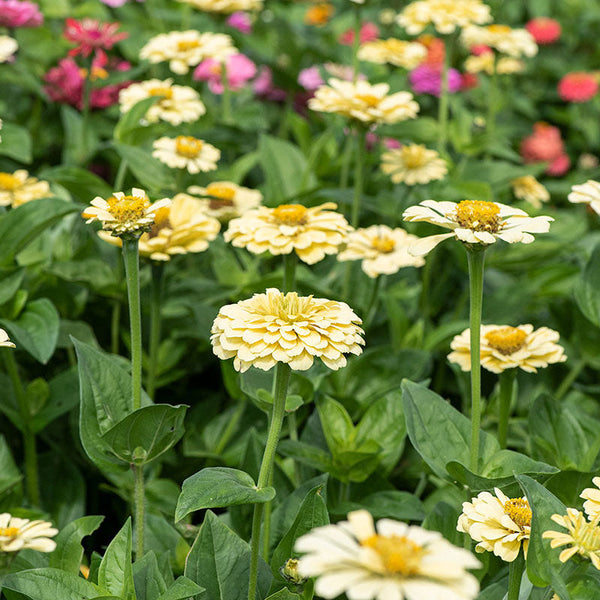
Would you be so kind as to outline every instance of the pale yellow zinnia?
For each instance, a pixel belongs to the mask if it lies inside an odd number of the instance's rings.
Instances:
[[[48,182],[29,176],[28,171],[20,169],[12,173],[0,172],[0,206],[11,206],[15,208],[30,201],[51,196],[51,192]]]
[[[594,477],[592,481],[596,488],[586,488],[579,496],[587,501],[583,505],[584,510],[588,517],[592,520],[600,517],[600,488],[600,477]]]
[[[214,353],[223,360],[234,358],[234,368],[243,373],[252,366],[264,370],[269,370],[279,362],[286,363],[292,370],[307,370],[312,366],[315,357],[320,358],[326,366],[335,371],[347,364],[345,354],[361,354],[364,341],[361,336],[364,332],[360,327],[361,321],[347,304],[320,298],[301,297],[295,292],[284,293],[272,287],[262,294],[255,294],[252,298],[222,307],[213,325],[211,339]]]
[[[180,2],[189,4],[202,11],[229,14],[238,11],[250,11],[261,10],[263,6],[263,0],[177,0]]]
[[[393,183],[403,183],[409,186],[427,183],[431,181],[443,179],[448,171],[446,162],[435,150],[427,149],[423,144],[404,145],[402,148],[389,150],[382,155],[381,171],[390,176]]]
[[[571,193],[568,196],[568,200],[572,203],[584,203],[589,205],[591,209],[598,214],[600,214],[600,182],[593,180],[588,180],[585,184],[573,185]]]
[[[542,203],[547,202],[551,198],[548,190],[531,175],[527,175],[511,180],[511,186],[515,197],[526,201],[536,208],[540,208]]]
[[[219,149],[203,140],[190,136],[181,135],[174,138],[166,137],[161,137],[153,142],[153,150],[152,155],[163,163],[172,168],[185,169],[192,174],[211,171],[216,169],[221,153]]]
[[[511,57],[516,58],[521,58],[522,56],[531,57],[536,55],[538,51],[538,47],[532,35],[526,29],[514,29],[505,25],[494,24],[482,27],[475,25],[466,26],[462,31],[461,36],[462,43],[469,48],[474,46],[485,45]]]
[[[50,522],[39,520],[32,521],[28,519],[14,517],[8,513],[2,513],[0,516],[0,552],[17,552],[26,548],[42,552],[52,552],[56,547],[56,542],[50,539],[58,533],[58,530],[52,526]]]
[[[389,64],[407,69],[413,69],[423,62],[427,55],[427,50],[423,44],[401,40],[393,38],[383,40],[377,40],[361,45],[358,51],[358,58],[361,60],[378,64]]]
[[[234,218],[241,216],[250,210],[254,209],[261,205],[263,198],[261,191],[241,186],[235,183],[227,181],[217,181],[209,183],[206,187],[196,186],[190,186],[187,191],[194,196],[199,198],[202,203],[204,211],[209,215],[222,221],[228,221]]]
[[[0,347],[10,347],[14,348],[15,344],[11,342],[8,335],[6,331],[0,328]]]
[[[14,54],[18,49],[18,42],[13,38],[9,36],[5,35],[0,35],[0,63],[7,62]]]

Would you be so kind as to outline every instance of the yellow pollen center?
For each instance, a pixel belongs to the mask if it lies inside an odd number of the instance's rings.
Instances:
[[[364,103],[369,107],[377,107],[380,102],[380,98],[374,95],[370,94],[358,94],[354,97],[360,101]]]
[[[421,560],[426,551],[425,549],[404,536],[389,536],[373,535],[361,542],[361,546],[370,548],[376,552],[387,572],[391,574],[398,574],[404,576],[410,576],[419,573],[420,569]]]
[[[494,25],[489,25],[487,28],[490,33],[495,34],[507,34],[511,32],[511,28],[509,26],[505,25],[497,24],[492,24]]]
[[[509,355],[514,353],[521,349],[525,344],[527,336],[526,332],[518,328],[508,326],[489,331],[485,336],[486,340],[492,348],[505,355]]]
[[[175,143],[176,153],[187,158],[196,158],[202,150],[204,143],[203,141],[191,136],[176,136]]]
[[[530,507],[526,498],[515,498],[513,499],[509,499],[504,505],[504,511],[511,519],[515,524],[522,528],[526,526],[530,528],[531,524],[532,512]]]
[[[490,202],[471,200],[466,200],[458,203],[456,210],[456,215],[457,221],[461,227],[475,231],[485,231],[493,233],[497,233],[501,228],[502,222],[499,215],[500,209],[497,204]]]
[[[217,75],[221,75],[222,73],[222,68],[221,64],[217,63],[211,65],[209,69],[212,74]]]
[[[199,47],[200,43],[196,40],[182,40],[177,43],[177,47],[178,51],[183,52],[189,51]]]
[[[383,236],[378,236],[372,240],[372,245],[375,250],[381,253],[391,253],[395,248],[395,241],[389,237]]]
[[[14,190],[20,187],[23,183],[15,176],[4,172],[0,172],[0,189],[10,191]]]
[[[225,206],[234,206],[235,189],[225,185],[212,183],[207,186],[206,191],[207,194],[214,197],[216,199],[211,199],[209,205],[211,209],[216,209]]]
[[[274,209],[272,214],[277,223],[281,225],[288,225],[292,226],[305,224],[308,211],[304,206],[296,204],[283,204]]]
[[[120,199],[112,196],[107,199],[110,212],[116,220],[122,223],[137,221],[145,216],[145,211],[150,205],[149,200],[143,197],[125,196]]]
[[[417,146],[406,146],[401,149],[401,153],[402,159],[407,169],[416,169],[422,167],[426,161],[424,152],[424,148]]]
[[[0,536],[3,537],[7,537],[14,538],[18,536],[20,532],[20,529],[16,527],[9,527],[5,528],[0,528]]]
[[[148,92],[150,96],[154,96],[161,97],[164,99],[171,99],[173,95],[173,90],[168,87],[164,86],[155,87],[151,88]]]

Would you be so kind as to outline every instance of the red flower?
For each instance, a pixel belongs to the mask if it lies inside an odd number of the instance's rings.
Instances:
[[[561,26],[559,22],[554,19],[547,17],[539,17],[530,20],[525,27],[530,34],[534,37],[536,43],[540,45],[548,45],[554,43],[560,38],[561,32]]]
[[[580,103],[586,102],[590,100],[595,96],[599,89],[598,83],[594,76],[588,73],[582,72],[573,72],[564,76],[560,81],[558,85],[558,93],[561,99],[569,102]]]
[[[443,64],[445,56],[445,46],[444,41],[429,34],[424,34],[415,40],[425,46],[427,50],[427,56],[423,63],[434,66]]]
[[[112,48],[114,44],[128,37],[126,32],[117,33],[120,23],[102,23],[98,20],[87,18],[80,21],[70,18],[65,19],[66,27],[64,33],[64,37],[69,41],[78,45],[69,51],[69,56],[75,56],[81,54],[85,57],[100,49],[107,50]]]
[[[479,79],[477,74],[471,73],[465,72],[467,73],[461,73],[461,85],[460,90],[463,91],[475,88],[479,85]]]
[[[376,24],[370,22],[366,22],[361,27],[359,34],[360,45],[376,40],[379,35],[379,30]],[[339,43],[344,45],[351,46],[354,44],[354,39],[355,33],[353,28],[348,28],[339,38]]]
[[[550,163],[546,171],[547,174],[554,175],[561,175],[567,171],[570,165],[570,160],[564,149],[564,144],[561,138],[560,130],[556,127],[543,122],[534,123],[533,130],[533,134],[523,139],[520,149],[521,154],[525,163],[546,162]]]

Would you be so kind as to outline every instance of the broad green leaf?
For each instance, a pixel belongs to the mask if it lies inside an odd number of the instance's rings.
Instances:
[[[89,127],[84,121],[83,117],[77,110],[70,106],[64,105],[61,108],[61,117],[65,138],[62,146],[63,150],[62,163],[69,165],[85,164],[92,156],[95,152],[99,144],[99,139],[95,132],[93,127]]]
[[[193,596],[196,596],[202,593],[205,589],[192,581],[192,580],[185,576],[179,576],[176,580],[157,600],[186,600]]]
[[[126,143],[130,134],[136,130],[145,127],[140,122],[146,114],[151,106],[159,99],[156,95],[142,100],[137,103],[128,111],[121,116],[114,129],[113,137],[116,142],[121,142]]]
[[[450,505],[443,501],[439,501],[429,511],[422,524],[425,529],[433,530],[442,533],[447,540],[458,546],[462,546],[465,535],[457,531],[456,526],[460,512],[456,507]]]
[[[47,401],[29,422],[29,426],[36,433],[42,430],[50,423],[58,417],[74,408],[79,404],[79,384],[77,370],[73,368],[63,372],[58,375],[49,382],[49,397]]]
[[[173,183],[173,176],[170,169],[160,161],[156,159],[149,153],[138,147],[117,143],[115,147],[121,158],[127,162],[129,168],[142,187],[155,192],[159,192],[164,189],[169,188]]]
[[[12,298],[20,288],[26,270],[22,268],[18,269],[10,268],[0,268],[0,305],[5,303],[12,299]]]
[[[600,244],[594,250],[579,280],[576,285],[574,292],[575,299],[580,309],[587,318],[596,326],[600,326],[600,295],[597,293],[600,288]]]
[[[292,592],[287,588],[282,588],[282,589],[268,596],[267,600],[301,600],[302,596]]]
[[[12,456],[11,451],[6,441],[6,438],[2,435],[0,438],[0,509],[5,507],[7,508],[13,505],[19,505],[18,501],[11,503],[11,498],[18,489],[18,487],[23,477]]]
[[[421,501],[415,496],[409,492],[394,490],[383,490],[383,491],[372,493],[358,500],[350,502],[344,502],[335,506],[333,512],[337,515],[344,515],[353,510],[364,509],[368,510],[374,518],[391,518],[402,521],[420,521],[426,516]]]
[[[57,544],[56,548],[49,556],[49,566],[77,575],[79,571],[84,550],[80,543],[82,539],[96,531],[104,519],[104,516],[86,516],[72,522],[60,531],[58,535],[54,538]]]
[[[44,364],[48,362],[56,347],[59,329],[59,314],[51,301],[45,298],[41,298],[27,303],[25,309],[15,321],[0,319],[0,324],[9,331],[11,339],[19,348],[27,351],[40,362]]]
[[[101,595],[97,586],[78,576],[55,568],[39,568],[19,572],[5,576],[2,580],[2,587],[23,594],[32,600],[89,600],[97,598]]]
[[[111,196],[112,190],[105,180],[86,169],[79,167],[64,165],[43,169],[38,175],[39,179],[47,180],[51,182],[55,182],[67,189],[76,199],[85,204],[89,204],[91,200],[97,196],[105,198]]]
[[[32,161],[32,145],[30,133],[27,129],[18,125],[12,123],[4,122],[0,134],[2,141],[0,144],[0,156],[6,156],[15,160],[21,163],[30,164]]]
[[[330,398],[323,398],[317,402],[317,408],[324,434],[329,448],[334,458],[338,452],[354,446],[355,432],[353,422],[345,408],[338,402]]]
[[[61,279],[70,282],[81,283],[100,293],[114,293],[118,289],[119,283],[117,276],[113,268],[105,261],[98,258],[89,257],[91,258],[61,262],[56,262],[49,268],[49,272],[55,275]]]
[[[186,561],[185,576],[206,589],[203,600],[248,600],[248,576],[250,564],[250,546],[219,520],[211,510],[206,512],[205,518]],[[258,580],[258,599],[266,598],[271,582],[270,567],[259,557]]]
[[[110,543],[106,550],[99,569],[98,583],[101,588],[123,600],[135,600],[135,593],[132,566],[131,562],[132,538],[131,518],[128,518],[125,524]]]
[[[133,574],[136,598],[146,600],[157,600],[167,590],[167,586],[160,571],[155,553],[151,551],[146,553],[143,557],[137,560],[133,565]]]
[[[292,440],[282,440],[278,446],[278,452],[295,460],[301,463],[326,473],[335,471],[335,467],[331,455],[326,451],[321,448],[303,442]]]
[[[243,504],[268,502],[275,497],[275,491],[271,486],[259,490],[250,475],[241,470],[223,467],[204,468],[183,482],[182,491],[178,501],[175,516],[175,522],[179,521],[191,512],[207,508],[218,508]]]

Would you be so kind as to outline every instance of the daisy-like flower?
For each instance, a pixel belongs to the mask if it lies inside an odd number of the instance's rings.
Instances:
[[[573,186],[571,192],[568,196],[568,200],[572,203],[584,203],[589,205],[591,209],[598,214],[600,214],[600,182],[589,180],[586,183]]]
[[[217,13],[230,14],[239,11],[250,11],[261,10],[263,7],[263,0],[177,0],[180,2],[187,3],[200,10]]]
[[[364,341],[361,336],[364,332],[360,327],[361,321],[347,304],[309,296],[301,297],[295,292],[284,293],[271,287],[264,294],[255,294],[252,298],[222,307],[211,328],[213,351],[220,359],[234,358],[234,367],[237,371],[244,372],[253,366],[262,370],[269,370],[279,362],[286,363],[292,370],[307,370],[312,366],[315,357],[320,358],[327,367],[335,371],[347,365],[345,354],[350,353],[357,355],[361,354]]]
[[[313,264],[322,260],[329,254],[336,254],[345,236],[352,229],[342,214],[333,211],[338,207],[335,203],[325,203],[317,207],[307,208],[299,204],[284,204],[275,208],[261,207],[248,211],[240,217],[230,221],[228,230],[224,234],[225,241],[231,242],[233,246],[242,247],[255,254],[261,254],[267,251],[274,255],[290,254],[295,251],[298,257],[307,264]]]
[[[542,204],[550,199],[549,191],[531,175],[527,175],[511,180],[511,186],[515,197],[526,201],[536,208],[540,208]]]
[[[375,526],[371,515],[365,509],[348,513],[348,521],[316,528],[296,541],[295,552],[306,553],[299,559],[298,570],[301,576],[317,577],[315,589],[317,595],[330,600],[345,592],[349,600],[422,600],[426,599],[469,600],[477,597],[479,590],[478,580],[466,570],[480,567],[479,561],[468,551],[450,544],[440,533],[388,519],[380,519]]]
[[[600,570],[600,528],[598,524],[598,516],[589,522],[581,512],[573,508],[567,508],[567,515],[554,514],[551,518],[554,522],[566,529],[568,533],[549,530],[542,533],[542,538],[551,540],[550,547],[555,548],[570,545],[559,554],[559,560],[564,563],[576,554],[590,560],[595,568]]]
[[[484,45],[515,58],[519,58],[523,56],[530,57],[535,56],[538,51],[538,47],[532,35],[525,29],[514,29],[506,25],[494,24],[482,27],[474,25],[469,25],[462,30],[461,36],[461,40],[464,45],[469,48],[475,46]]]
[[[43,22],[43,16],[39,9],[38,4],[24,0],[0,0],[0,26],[12,29],[23,27],[39,27]]]
[[[162,119],[173,125],[178,125],[184,122],[194,122],[205,113],[206,109],[197,92],[191,87],[172,84],[172,79],[162,80],[152,79],[139,83],[135,83],[120,91],[119,95],[120,111],[124,113],[129,111],[133,106],[143,99],[151,97],[159,97],[158,101],[149,108],[144,118],[148,123],[155,123]]]
[[[189,193],[199,198],[204,210],[206,214],[222,221],[228,221],[244,214],[250,210],[255,209],[261,205],[263,197],[261,191],[240,186],[232,182],[224,181],[216,181],[210,183],[205,187],[191,186],[187,189]]]
[[[122,192],[116,192],[106,200],[98,196],[91,201],[91,205],[82,212],[82,217],[87,219],[86,223],[101,221],[103,229],[110,231],[116,236],[131,235],[138,236],[145,231],[150,230],[155,221],[157,211],[172,204],[170,199],[164,198],[152,204],[144,190],[133,187],[131,195],[126,195]]]
[[[418,239],[401,228],[393,229],[385,225],[374,225],[367,228],[359,229],[350,233],[345,239],[345,248],[338,255],[338,261],[361,260],[361,268],[369,277],[374,278],[383,274],[393,274],[403,267],[413,266],[418,267],[425,265],[424,258],[412,256],[408,252],[408,247]]]
[[[481,330],[480,362],[482,367],[494,373],[499,373],[512,368],[520,368],[527,372],[534,373],[539,368],[544,368],[548,365],[566,361],[563,347],[558,344],[559,333],[546,327],[535,330],[532,325],[528,324],[516,327],[492,325],[482,325]],[[468,328],[452,340],[451,345],[452,352],[448,356],[448,360],[459,365],[463,371],[470,371],[470,330]]]
[[[588,518],[592,520],[600,517],[600,488],[600,477],[594,477],[592,481],[596,488],[586,488],[579,496],[587,501],[583,505],[584,510],[588,517]]]
[[[85,57],[99,50],[107,50],[112,48],[114,44],[127,38],[129,34],[124,32],[117,33],[120,23],[102,23],[96,19],[86,18],[80,21],[68,17],[65,21],[65,26],[64,37],[69,41],[77,45],[68,52],[71,57],[80,54]]]
[[[415,206],[410,207],[403,213],[403,218],[408,221],[420,221],[432,223],[452,230],[450,233],[435,235],[420,239],[411,249],[411,254],[424,255],[428,253],[443,240],[453,237],[467,244],[480,244],[486,246],[494,243],[499,239],[511,243],[521,242],[526,244],[534,242],[533,233],[542,233],[548,231],[553,218],[546,216],[529,217],[525,211],[499,203],[473,200],[465,200],[458,203],[443,201],[426,200]]]
[[[52,527],[51,523],[40,520],[31,521],[27,519],[15,517],[8,513],[2,513],[0,516],[0,553],[5,552],[15,552],[28,548],[42,552],[51,552],[55,549],[56,544],[53,540],[49,539],[57,534],[58,530]]]
[[[183,254],[203,252],[208,248],[209,242],[215,239],[220,229],[219,221],[205,214],[202,206],[198,200],[186,194],[177,194],[173,199],[171,205],[163,207],[156,212],[153,227],[139,238],[139,252],[141,256],[146,256],[155,261],[169,261],[172,256]],[[106,231],[99,231],[98,234],[103,240],[118,246],[122,245],[122,239],[111,235]]]
[[[418,184],[424,184],[434,180],[439,180],[444,178],[448,171],[446,161],[434,150],[427,149],[424,145],[414,144],[404,146],[398,149],[392,149],[382,155],[381,171],[390,176],[393,183],[404,183],[410,186]]]
[[[209,32],[201,33],[195,30],[181,31],[176,31],[158,35],[152,38],[148,42],[140,51],[140,58],[145,59],[152,63],[157,63],[169,61],[169,67],[175,74],[187,74],[190,68],[196,66],[205,59],[210,58],[221,61],[228,56],[237,52],[232,39],[229,35]]]
[[[379,64],[390,64],[407,69],[413,69],[423,62],[427,55],[427,50],[424,45],[416,42],[410,42],[392,38],[385,40],[377,40],[361,45],[358,52],[358,59]]]
[[[309,108],[316,111],[336,113],[366,123],[385,123],[390,124],[409,119],[416,118],[420,106],[414,101],[411,93],[404,91],[388,95],[390,85],[383,83],[372,85],[365,81],[360,80],[353,82],[331,78],[327,85],[317,89],[314,97],[309,100],[308,104]]]
[[[8,335],[6,331],[0,328],[0,347],[10,347],[14,348],[15,344],[11,342]]]
[[[15,208],[27,202],[38,199],[52,196],[48,182],[30,176],[26,170],[18,170],[13,173],[0,172],[0,206],[11,206]]]
[[[526,69],[524,61],[511,57],[506,57],[500,57],[496,62],[496,70],[498,74],[503,75],[508,75],[522,72]]]
[[[171,168],[187,169],[189,173],[193,174],[215,170],[221,154],[219,149],[197,138],[190,136],[178,136],[175,138],[163,137],[153,142],[153,156]]]
[[[18,48],[18,42],[13,38],[9,36],[5,35],[0,35],[0,64],[9,61],[14,54]]]
[[[492,552],[506,562],[511,562],[516,559],[522,545],[525,558],[527,554],[530,535],[532,512],[526,497],[516,498],[509,498],[503,494],[501,490],[494,488],[495,496],[486,491],[482,492],[470,502],[463,502],[463,511],[458,520],[457,530],[468,534],[477,543],[475,550],[479,553],[486,551]]]

